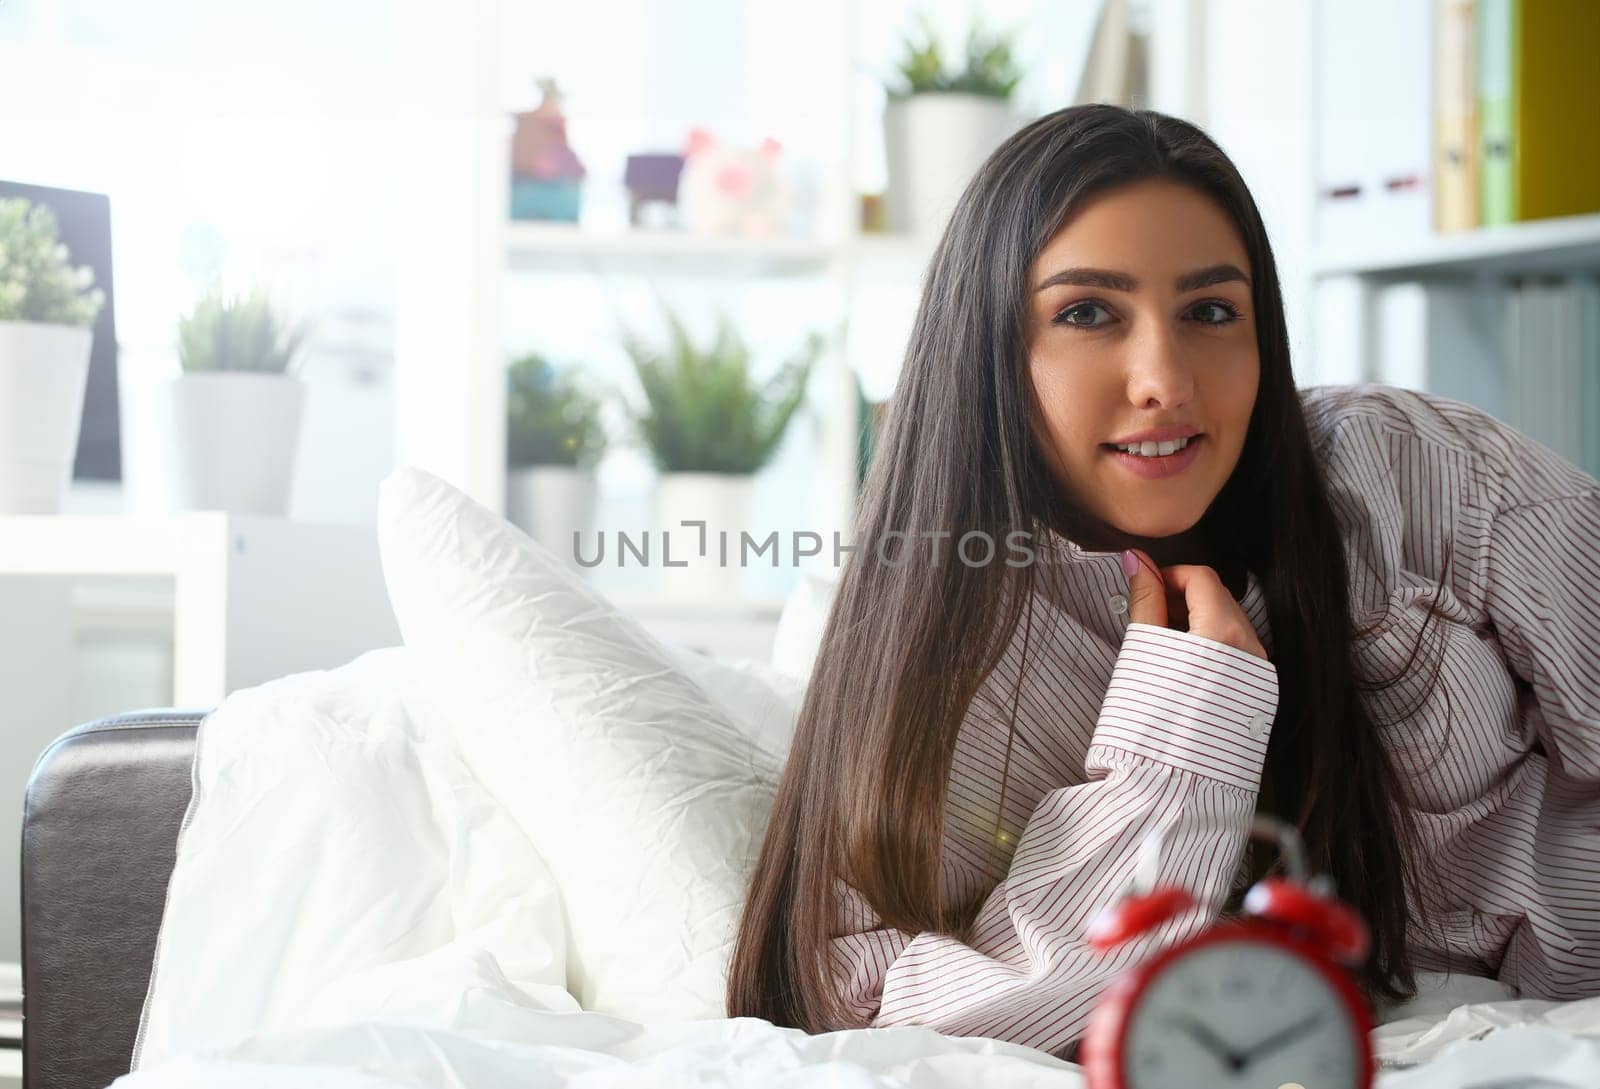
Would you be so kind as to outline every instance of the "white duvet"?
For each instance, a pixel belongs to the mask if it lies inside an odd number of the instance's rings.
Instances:
[[[118,1087],[331,1087],[450,1086],[519,1089],[550,1086],[607,1087],[878,1087],[1083,1087],[1080,1068],[1035,1051],[995,1041],[943,1037],[926,1029],[902,1028],[838,1032],[814,1037],[751,1019],[640,1025],[590,1013],[549,1012],[515,994],[486,960],[469,963],[443,957],[433,964],[413,964],[349,998],[348,1023],[252,1037],[200,1054],[179,1054],[156,1068],[120,1079]],[[1462,1007],[1427,1030],[1378,1030],[1385,1059],[1405,1068],[1383,1070],[1377,1082],[1382,1089],[1590,1089],[1600,1083],[1600,1040],[1582,1035],[1600,1033],[1600,999],[1554,1007],[1547,1003],[1502,1003]]]
[[[256,1035],[202,1052],[181,1054],[115,1083],[128,1089],[177,1089],[181,1087],[362,1087],[423,1086],[516,1089],[539,1087],[855,1087],[1079,1087],[1085,1084],[1080,1068],[1035,1051],[996,1041],[942,1037],[926,1029],[906,1028],[849,1031],[813,1036],[750,1019],[641,1025],[591,1013],[546,1010],[505,981],[489,958],[453,954],[406,965],[347,992],[342,1010],[326,1010],[327,1025]],[[1379,1029],[1382,1055],[1398,1067],[1379,1074],[1381,1089],[1592,1089],[1600,1080],[1600,999],[1568,1004],[1508,1002],[1464,1006],[1427,1028]]]
[[[564,987],[562,903],[539,857],[463,765],[442,722],[412,684],[406,649],[372,653],[339,670],[287,678],[228,698],[201,730],[195,797],[182,835],[135,1072],[117,1081],[118,1089],[176,1089],[194,1086],[424,1086],[505,1089],[541,1086],[1082,1086],[1080,1068],[1033,1050],[990,1040],[951,1038],[914,1027],[808,1035],[752,1019],[638,1023],[580,1010]],[[1382,1089],[1543,1089],[1600,1086],[1600,999],[1564,1004],[1514,1000],[1493,980],[1428,978],[1428,990],[1378,1029]]]

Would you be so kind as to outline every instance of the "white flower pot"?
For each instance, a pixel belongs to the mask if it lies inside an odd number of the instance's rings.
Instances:
[[[81,422],[92,341],[90,329],[28,322],[0,321],[0,514],[57,514],[69,487]]]
[[[652,543],[651,565],[659,570],[662,593],[672,599],[714,606],[735,606],[742,596],[741,533],[748,532],[759,544],[766,535],[750,523],[754,477],[745,475],[693,472],[662,473],[656,487],[656,520]],[[771,562],[771,548],[762,557],[750,556],[750,563]],[[704,556],[700,528],[682,523],[704,521]],[[726,562],[723,558],[723,533],[726,537]]]
[[[885,200],[889,230],[930,237],[942,232],[958,197],[984,161],[1016,127],[1016,118],[1007,103],[996,98],[962,93],[926,93],[888,101],[884,116],[888,185]]]
[[[507,518],[572,567],[577,568],[573,534],[580,534],[587,555],[592,555],[595,547],[592,532],[597,492],[594,470],[562,466],[534,466],[510,470],[506,479]]]
[[[241,372],[188,373],[162,383],[157,400],[168,508],[179,511],[208,510],[277,516],[287,516],[306,391],[299,379],[280,374]]]

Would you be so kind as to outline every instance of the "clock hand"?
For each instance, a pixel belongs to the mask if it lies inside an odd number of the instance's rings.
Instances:
[[[1323,1016],[1321,1013],[1314,1013],[1276,1032],[1256,1044],[1244,1050],[1240,1056],[1241,1065],[1247,1065],[1261,1055],[1278,1049],[1321,1025]]]
[[[1239,1071],[1247,1061],[1247,1056],[1239,1054],[1227,1043],[1219,1038],[1208,1026],[1189,1016],[1169,1015],[1168,1022],[1182,1030],[1223,1062],[1232,1071]]]

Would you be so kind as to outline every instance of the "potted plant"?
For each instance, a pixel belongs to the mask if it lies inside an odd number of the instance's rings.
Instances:
[[[605,451],[606,438],[600,419],[600,400],[583,389],[571,371],[557,371],[542,355],[528,354],[514,361],[508,369],[507,406],[507,517],[567,562],[575,564],[574,535],[587,532],[593,520],[596,497],[594,467]]]
[[[92,286],[93,274],[87,267],[72,267],[52,212],[23,198],[0,199],[0,514],[58,514],[69,484],[79,435],[92,341],[92,326],[104,302],[104,293]]]
[[[659,472],[656,494],[656,526],[671,537],[670,562],[688,566],[668,570],[667,589],[672,595],[726,601],[738,598],[740,532],[753,529],[749,525],[754,474],[769,462],[805,394],[806,384],[824,343],[821,333],[811,333],[800,350],[764,382],[751,376],[751,351],[723,315],[710,345],[696,345],[677,316],[668,311],[669,344],[663,351],[627,333],[623,341],[643,393],[643,406],[633,412],[633,420]],[[705,521],[705,555],[699,554],[699,531],[681,525],[685,521]],[[719,533],[727,532],[728,561],[722,564]],[[652,557],[652,563],[664,566],[669,556]]]
[[[181,375],[164,383],[160,398],[164,413],[162,426],[169,504],[177,510],[208,510],[285,516],[288,511],[306,390],[292,367],[304,333],[289,326],[260,290],[234,298],[213,287],[178,324],[178,351]]]
[[[935,30],[925,11],[919,19],[916,33],[904,39],[904,53],[897,66],[899,77],[888,86],[884,119],[888,180],[885,202],[889,230],[927,236],[942,230],[961,192],[980,165],[1017,125],[1010,101],[1022,75],[1013,55],[1012,36],[991,32],[975,21],[967,36],[961,68],[947,66]]]

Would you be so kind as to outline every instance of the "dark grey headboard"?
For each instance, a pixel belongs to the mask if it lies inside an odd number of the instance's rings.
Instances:
[[[81,725],[54,741],[37,760],[26,789],[22,841],[22,914],[24,1089],[99,1089],[128,1071],[180,828],[190,797],[193,754],[202,711],[146,710]]]

